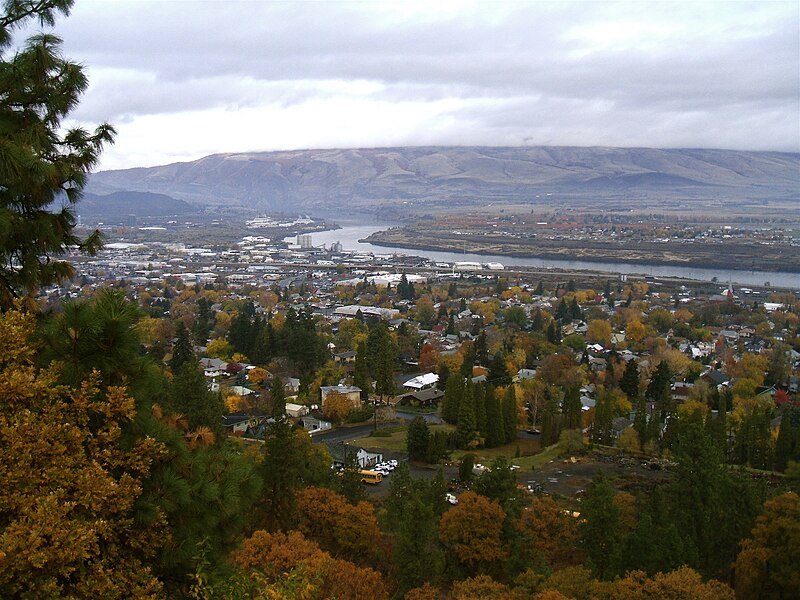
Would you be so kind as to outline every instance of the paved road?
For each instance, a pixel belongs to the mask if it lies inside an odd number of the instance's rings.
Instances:
[[[347,427],[340,427],[324,433],[314,435],[312,440],[316,443],[329,442],[338,442],[351,440],[363,437],[367,435],[372,431],[374,426],[371,424],[358,425]],[[389,426],[395,425],[391,423],[384,424],[378,423],[378,427]]]

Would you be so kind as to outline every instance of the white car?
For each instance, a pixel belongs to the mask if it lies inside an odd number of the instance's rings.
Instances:
[[[454,505],[458,504],[458,499],[454,494],[450,493],[445,493],[445,498],[448,503],[452,505]]]

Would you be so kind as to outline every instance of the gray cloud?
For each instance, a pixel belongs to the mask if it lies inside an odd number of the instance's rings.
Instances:
[[[92,85],[75,117],[87,121],[106,120],[133,125],[140,118],[216,110],[275,109],[303,106],[323,107],[327,101],[369,102],[384,110],[412,105],[427,116],[417,127],[397,132],[384,128],[386,143],[520,143],[527,138],[537,143],[602,145],[709,146],[800,151],[800,9],[796,2],[482,2],[447,5],[407,3],[184,1],[78,1],[72,15],[56,25],[68,55],[88,65]],[[376,138],[374,132],[360,132],[355,126],[336,145],[347,146]],[[448,120],[431,127],[436,114]],[[331,142],[329,131],[319,140]],[[437,103],[454,103],[440,110]],[[242,139],[250,149],[255,141]]]

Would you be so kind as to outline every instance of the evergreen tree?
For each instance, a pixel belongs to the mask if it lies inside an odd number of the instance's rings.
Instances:
[[[671,389],[671,382],[672,376],[665,360],[662,360],[657,366],[648,385],[645,395],[647,399],[655,404],[657,413],[662,423],[665,420],[667,415],[674,413],[674,404],[672,400]]]
[[[482,330],[475,341],[475,360],[478,365],[487,365],[489,361],[488,354],[488,344],[485,332]]]
[[[508,372],[505,359],[505,355],[501,351],[497,351],[493,357],[489,366],[488,380],[492,385],[499,386],[507,385],[511,382],[511,378]]]
[[[464,390],[464,381],[460,373],[454,371],[449,378],[446,387],[442,405],[442,418],[448,423],[453,424],[457,423],[460,409],[460,405]]]
[[[487,427],[485,445],[490,448],[499,446],[503,444],[505,435],[503,415],[502,408],[496,397],[494,387],[490,385],[485,389],[485,400],[487,420]]]
[[[620,510],[614,502],[615,492],[606,475],[601,472],[591,483],[581,504],[581,516],[580,535],[582,544],[588,554],[589,562],[595,575],[600,579],[611,579],[618,574],[618,564],[622,548],[619,522],[620,518]]]
[[[485,393],[485,389],[484,385],[479,383],[473,387],[473,399],[475,407],[476,428],[482,437],[485,437],[487,428],[487,419]]]
[[[345,463],[341,475],[339,491],[351,504],[356,504],[365,499],[365,494],[364,487],[361,481],[360,468],[355,452],[345,452]]]
[[[448,322],[447,326],[445,330],[445,335],[456,335],[456,329],[454,317],[452,313],[448,316]]]
[[[547,330],[547,340],[552,344],[556,345],[561,343],[561,331],[556,319],[552,319],[550,323]]]
[[[446,393],[446,388],[450,375],[450,369],[447,363],[442,362],[438,366],[437,374],[439,378],[436,387],[442,391]]]
[[[197,363],[195,354],[189,337],[189,333],[182,321],[178,321],[176,325],[176,340],[173,345],[172,357],[169,363],[170,368],[173,372],[177,372],[185,365],[191,365],[195,366]]]
[[[451,438],[451,434],[447,432],[439,430],[435,430],[430,437],[426,459],[427,463],[438,463],[439,461],[448,459],[450,454]]]
[[[476,352],[475,344],[469,343],[465,343],[466,348],[463,354],[463,359],[460,370],[463,378],[470,379],[473,377],[473,368],[475,364]]]
[[[89,172],[97,163],[103,145],[113,142],[115,131],[110,125],[102,124],[92,133],[80,128],[66,128],[63,122],[77,105],[89,83],[80,64],[68,61],[61,53],[61,39],[51,34],[41,33],[30,38],[9,56],[0,56],[0,88],[3,100],[0,104],[3,147],[0,165],[0,217],[3,234],[0,243],[0,310],[11,309],[16,298],[34,294],[41,288],[68,280],[75,272],[70,262],[58,259],[74,249],[94,255],[102,243],[101,233],[96,230],[83,240],[77,236],[74,206],[80,199]],[[51,0],[46,2],[5,2],[0,20],[0,52],[9,49],[14,42],[12,32],[17,29],[26,29],[32,20],[51,27],[59,14],[68,15],[73,0]]]
[[[473,478],[474,459],[475,459],[474,454],[469,453],[465,453],[462,457],[459,463],[459,480],[463,483],[467,484],[471,482]]]
[[[174,375],[169,387],[167,399],[167,406],[174,413],[183,415],[186,419],[190,430],[195,430],[201,427],[208,427],[219,439],[223,435],[221,418],[225,410],[224,405],[219,395],[209,391],[202,371],[197,365],[188,363],[181,366]]]
[[[502,404],[503,422],[503,436],[506,443],[510,443],[516,439],[517,435],[518,407],[516,397],[515,385],[511,384],[506,390]]]
[[[598,387],[595,410],[595,417],[592,432],[592,438],[595,442],[606,445],[611,445],[613,441],[613,400],[611,394],[601,386]]]
[[[536,332],[540,332],[544,330],[544,317],[541,309],[537,308],[535,313],[531,322],[531,327],[532,331]]]
[[[620,389],[624,392],[632,403],[635,402],[639,395],[639,390],[640,378],[638,365],[635,359],[632,359],[627,362],[625,370],[619,384]]]
[[[580,398],[580,389],[576,386],[570,386],[565,390],[562,408],[564,418],[564,428],[569,429],[580,429],[582,425],[582,404]]]
[[[367,401],[372,390],[367,353],[367,345],[366,341],[361,341],[357,347],[354,366],[353,377],[353,384],[362,390],[360,396],[362,401]]]
[[[635,412],[633,427],[637,432],[639,436],[639,440],[642,446],[648,441],[650,432],[648,426],[647,405],[643,396],[638,396],[635,400],[634,408]]]
[[[410,460],[417,461],[425,461],[428,455],[430,440],[430,433],[428,425],[424,418],[418,415],[413,418],[408,427],[407,434],[407,450]]]
[[[367,361],[370,369],[370,373],[375,380],[375,393],[383,397],[387,395],[392,396],[395,390],[394,377],[394,367],[396,362],[397,352],[396,346],[392,340],[385,322],[379,321],[371,325],[367,341]]]
[[[542,296],[544,293],[544,288],[543,281],[539,280],[538,284],[534,292],[534,294],[538,296]]]
[[[227,339],[234,351],[242,354],[250,358],[253,352],[258,334],[260,330],[259,326],[254,326],[255,308],[252,302],[247,301],[232,320],[227,335]],[[287,312],[287,326],[292,327],[294,323],[295,315],[294,310],[290,308],[290,312]]]
[[[558,441],[560,434],[560,424],[558,416],[558,403],[549,386],[544,390],[544,404],[542,413],[541,442],[542,446],[550,446]]]
[[[428,581],[435,580],[443,569],[443,558],[437,547],[437,537],[436,522],[441,513],[444,494],[443,478],[439,475],[432,481],[411,478],[406,463],[401,463],[392,476],[386,503],[386,526],[394,535],[395,548],[393,554],[396,572],[395,577],[398,592],[403,593]]]
[[[282,528],[289,523],[295,509],[295,493],[303,487],[324,485],[330,487],[334,485],[330,468],[330,457],[327,450],[312,442],[304,431],[294,430],[288,419],[278,419],[267,427],[260,471],[264,484],[264,493],[261,498],[261,510],[253,526],[261,526],[273,531]]]
[[[555,317],[559,322],[564,323],[568,322],[570,319],[570,314],[569,307],[564,297],[562,297],[557,307]]]
[[[583,312],[580,307],[575,296],[573,296],[570,306],[569,311],[569,315],[571,319],[583,319]]]
[[[286,412],[286,404],[284,386],[283,382],[279,376],[275,376],[270,389],[270,394],[272,402],[272,416],[277,419],[281,418],[285,418]]]
[[[473,394],[473,385],[471,381],[467,381],[459,406],[458,420],[456,424],[456,435],[457,443],[459,448],[468,448],[475,438],[476,433],[475,412]]]

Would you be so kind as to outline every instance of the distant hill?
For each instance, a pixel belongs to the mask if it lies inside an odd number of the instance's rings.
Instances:
[[[104,195],[99,195],[86,192],[76,207],[76,212],[83,217],[89,217],[109,219],[121,219],[133,214],[137,217],[161,217],[186,214],[196,212],[197,208],[184,201],[176,199],[164,194],[138,191],[119,191]]]
[[[423,209],[441,205],[466,207],[488,203],[543,203],[558,200],[587,205],[611,200],[656,206],[670,200],[723,202],[726,206],[796,201],[800,192],[800,154],[791,153],[690,149],[590,148],[568,147],[403,147],[395,148],[290,151],[212,155],[193,162],[172,164],[158,167],[99,172],[92,175],[87,189],[94,194],[135,191],[165,194],[193,204],[244,206],[261,210],[291,211],[364,209],[384,205]]]

